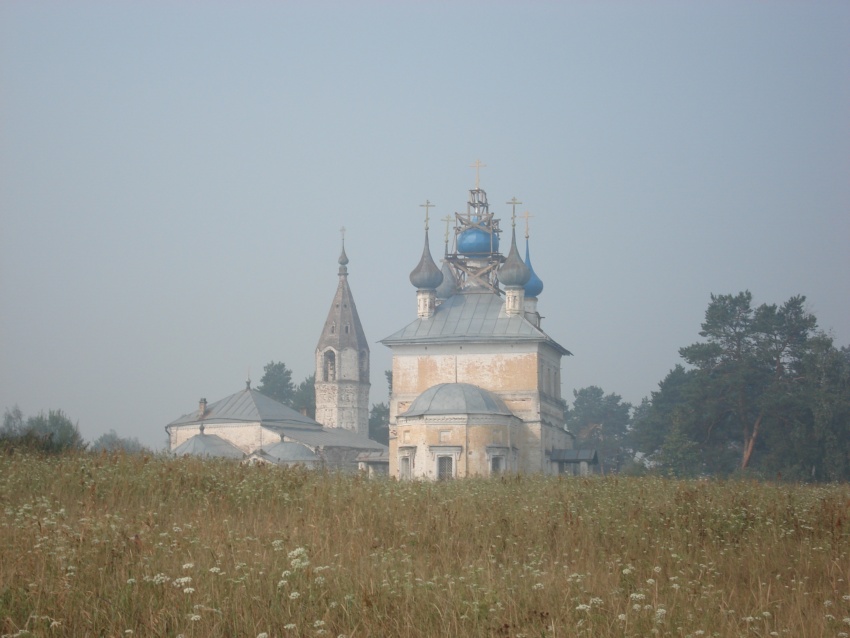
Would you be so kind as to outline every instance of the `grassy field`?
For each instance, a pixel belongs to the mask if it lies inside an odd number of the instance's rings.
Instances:
[[[41,458],[16,454],[0,458],[0,634],[14,636],[453,636],[544,637],[555,636],[849,636],[850,625],[850,486],[803,486],[732,482],[681,482],[652,478],[515,478],[429,483],[392,481],[184,459],[81,455]]]

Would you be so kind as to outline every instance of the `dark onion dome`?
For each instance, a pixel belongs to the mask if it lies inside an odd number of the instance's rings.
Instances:
[[[450,267],[445,261],[441,269],[443,277],[443,281],[436,289],[436,297],[441,300],[445,300],[453,296],[457,291],[457,287],[454,275]]]
[[[406,412],[399,416],[410,417],[432,415],[461,415],[468,414],[513,416],[500,397],[484,389],[474,385],[465,383],[446,383],[433,386],[427,389],[414,400]]]
[[[443,274],[437,266],[431,256],[429,247],[428,232],[426,229],[425,238],[425,242],[422,256],[418,265],[410,274],[410,281],[417,289],[424,290],[434,290],[443,282]]]
[[[468,228],[459,235],[457,241],[457,248],[458,252],[466,256],[488,254],[499,251],[499,238],[497,233],[489,233],[479,228]]]
[[[345,252],[345,248],[343,243],[340,256],[339,257],[338,262],[340,266],[346,266],[349,262],[349,260]]]
[[[526,237],[526,252],[525,263],[531,274],[529,279],[524,288],[526,298],[527,297],[538,297],[543,289],[543,281],[537,276],[531,264],[528,240]]]
[[[515,228],[512,232],[511,248],[506,260],[499,269],[499,280],[502,285],[509,287],[523,287],[529,280],[531,275],[531,271],[522,260],[519,255],[516,245]]]

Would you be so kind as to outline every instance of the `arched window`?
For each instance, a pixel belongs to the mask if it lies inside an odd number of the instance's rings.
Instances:
[[[345,334],[349,334],[350,329],[350,325],[348,324],[346,324],[344,328]]]
[[[335,333],[335,323],[332,323],[330,333],[333,334]]]
[[[335,354],[331,349],[325,352],[323,359],[323,381],[335,381],[336,377]]]

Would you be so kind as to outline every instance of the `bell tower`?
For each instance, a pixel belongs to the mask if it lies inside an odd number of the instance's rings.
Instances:
[[[342,232],[342,249],[339,259],[338,286],[320,338],[316,350],[316,372],[315,379],[316,401],[316,420],[324,426],[347,429],[368,437],[368,406],[370,382],[370,351],[348,282],[348,259],[345,252],[343,227]]]

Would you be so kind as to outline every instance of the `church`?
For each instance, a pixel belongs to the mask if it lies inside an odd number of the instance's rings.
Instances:
[[[464,212],[447,217],[442,268],[435,263],[429,245],[430,202],[426,201],[424,249],[409,279],[416,291],[416,320],[380,341],[392,350],[392,388],[389,400],[389,447],[368,439],[370,351],[348,282],[348,262],[344,242],[339,259],[338,285],[315,351],[316,420],[298,413],[249,387],[208,406],[203,398],[198,409],[166,425],[172,453],[223,456],[245,461],[361,470],[402,479],[443,479],[511,473],[586,474],[596,462],[595,452],[573,449],[574,438],[565,425],[566,404],[561,395],[561,358],[572,354],[544,331],[537,307],[543,284],[530,263],[528,216],[525,212],[525,259],[520,256],[516,236],[516,198],[507,203],[512,207],[509,250],[505,256],[500,251],[502,228],[477,180]]]
[[[469,476],[490,476],[505,473],[586,473],[595,460],[594,452],[573,449],[574,438],[565,425],[566,402],[561,397],[561,358],[572,354],[543,331],[537,305],[544,284],[531,266],[527,212],[524,261],[520,256],[516,238],[516,198],[507,203],[512,206],[509,250],[505,257],[500,251],[500,222],[490,210],[487,195],[477,184],[470,192],[465,212],[446,218],[445,248],[441,268],[433,261],[428,240],[430,202],[426,202],[425,242],[421,258],[409,277],[416,290],[417,319],[380,342],[392,349],[392,394],[390,401],[389,474],[399,478],[444,479]]]

